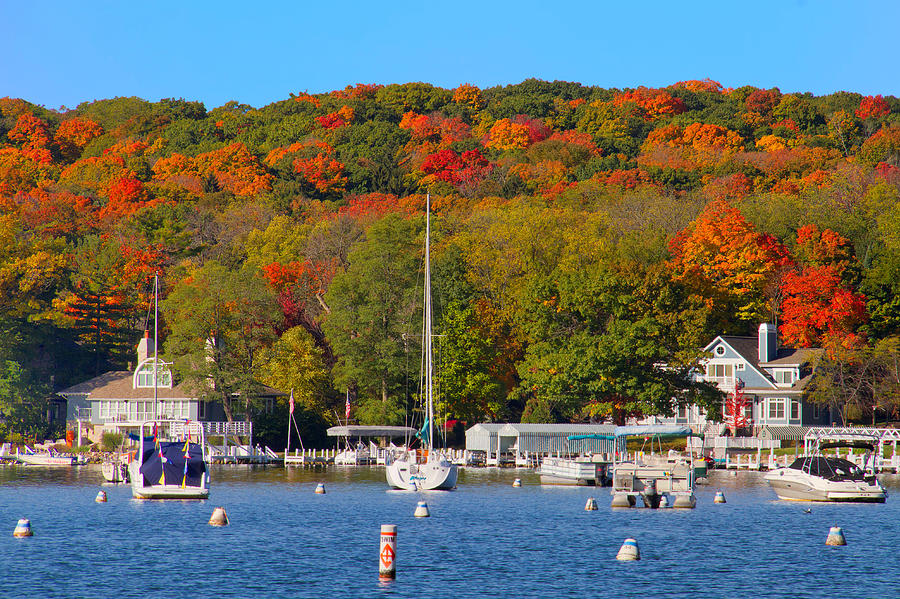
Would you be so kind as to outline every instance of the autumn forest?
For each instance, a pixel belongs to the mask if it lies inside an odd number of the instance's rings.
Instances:
[[[836,406],[848,419],[867,422],[896,418],[900,392],[900,99],[843,92],[823,96],[749,87],[726,89],[713,80],[682,81],[665,88],[610,89],[534,79],[503,87],[361,84],[322,94],[297,93],[260,109],[232,102],[213,109],[183,98],[150,102],[126,96],[52,110],[13,97],[0,100],[0,436],[41,434],[43,406],[57,389],[136,363],[136,342],[153,323],[152,276],[160,275],[160,334],[163,356],[204,399],[222,401],[229,418],[255,418],[283,432],[287,397],[272,411],[252,398],[260,383],[293,394],[308,426],[318,430],[344,416],[345,393],[351,397],[352,418],[363,424],[406,422],[417,403],[420,358],[425,197],[430,193],[432,209],[432,266],[440,420],[467,421],[584,422],[672,412],[680,403],[698,402],[714,412],[722,401],[717,391],[692,379],[702,348],[718,334],[754,335],[761,322],[776,323],[782,346],[826,348],[809,399]]]

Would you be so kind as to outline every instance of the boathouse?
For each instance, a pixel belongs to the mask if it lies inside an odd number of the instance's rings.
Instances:
[[[484,452],[487,465],[499,465],[504,463],[526,464],[533,459],[550,455],[573,456],[589,453],[614,453],[616,449],[616,442],[612,437],[616,427],[612,425],[588,424],[543,424],[521,423],[479,423],[466,430],[466,451]],[[569,441],[568,436],[609,435],[609,439],[598,438]]]

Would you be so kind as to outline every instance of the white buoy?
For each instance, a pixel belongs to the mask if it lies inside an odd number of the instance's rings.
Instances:
[[[515,487],[521,487],[521,479],[517,478],[515,479],[514,480],[512,486]]]
[[[395,569],[396,547],[396,525],[391,525],[381,525],[380,538],[379,561],[379,578],[383,580],[390,580],[396,577]]]
[[[726,500],[723,492],[721,491],[717,491],[714,498],[714,503],[726,503]]]
[[[214,509],[214,510],[208,523],[213,526],[225,526],[229,524],[229,521],[225,509],[222,507],[218,507]]]
[[[640,553],[638,545],[635,539],[627,538],[623,543],[616,557],[617,560],[626,561],[633,561],[640,560]]]
[[[668,498],[666,495],[662,495],[660,499],[659,506],[659,508],[668,508],[669,506]]]
[[[419,501],[415,510],[414,515],[416,517],[429,517],[430,513],[426,501]]]
[[[594,497],[589,497],[584,507],[585,511],[593,511],[598,510],[598,505]]]
[[[22,518],[24,519],[19,519],[13,533],[13,536],[21,538],[34,536],[30,524],[30,520]]]
[[[316,494],[324,494],[326,493],[324,483],[319,482],[321,483],[318,483],[316,488],[315,491]]]
[[[97,495],[95,499],[96,502],[100,503],[107,502],[108,500],[106,492],[102,490],[100,490]]]
[[[842,546],[847,544],[841,527],[834,526],[830,528],[828,536],[826,540],[826,545],[837,546]]]

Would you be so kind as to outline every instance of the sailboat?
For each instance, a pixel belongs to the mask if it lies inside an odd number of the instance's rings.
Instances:
[[[422,430],[425,435],[425,449],[422,461],[417,460],[417,454],[409,451],[387,464],[386,469],[387,482],[395,489],[416,491],[421,490],[452,490],[456,485],[458,473],[457,467],[440,451],[433,448],[433,374],[431,286],[430,265],[430,194],[426,199],[425,273],[424,284],[424,335],[423,344],[425,379],[424,383],[425,399],[425,425]]]
[[[185,420],[159,418],[158,379],[160,372],[160,364],[158,356],[158,276],[154,276],[154,354],[153,359],[154,419],[142,422],[139,430],[138,447],[134,459],[128,465],[128,474],[134,499],[206,499],[209,495],[209,478],[207,448],[202,423]]]

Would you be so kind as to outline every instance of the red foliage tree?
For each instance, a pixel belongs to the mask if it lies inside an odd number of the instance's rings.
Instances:
[[[855,111],[856,116],[861,119],[877,119],[889,114],[890,109],[887,103],[880,94],[875,96],[868,96],[862,99],[859,106]]]
[[[780,329],[782,339],[788,346],[803,347],[828,346],[835,343],[845,347],[852,347],[862,341],[857,332],[859,326],[867,321],[866,296],[854,292],[842,282],[838,267],[827,265],[804,267],[801,271],[785,273],[782,284],[782,322]]]

